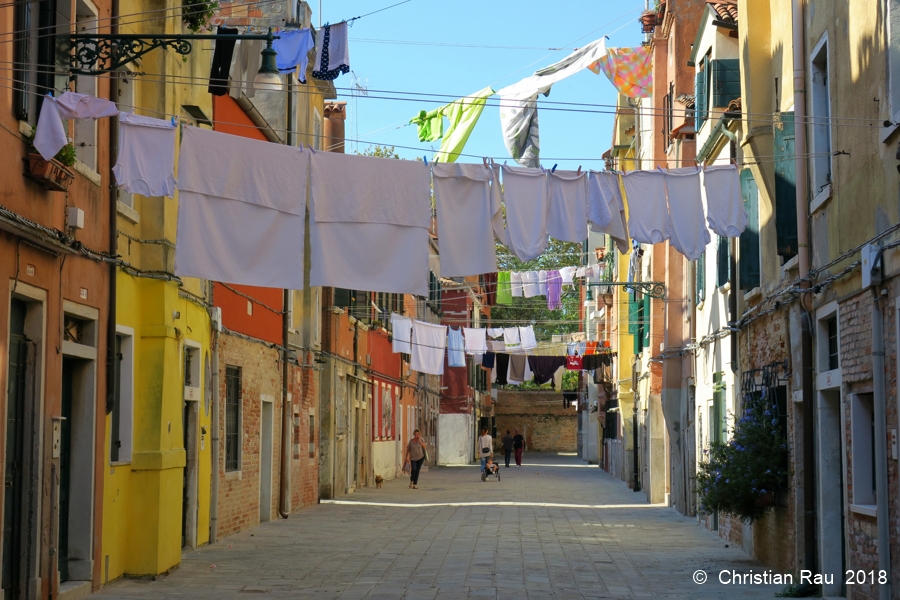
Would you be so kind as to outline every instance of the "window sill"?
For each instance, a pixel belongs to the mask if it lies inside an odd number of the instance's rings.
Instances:
[[[110,465],[111,468],[125,466],[129,466],[131,465],[131,461],[130,459],[128,460],[110,461],[109,465]]]
[[[873,504],[850,504],[850,510],[855,513],[873,517],[873,518],[877,516],[877,505]]]
[[[134,224],[140,224],[140,217],[139,213],[135,209],[120,201],[117,201],[117,213],[124,218]]]
[[[812,214],[819,210],[832,197],[833,183],[828,183],[817,195],[810,204],[810,214]]]
[[[98,187],[101,186],[101,178],[100,174],[80,161],[76,161],[74,165],[74,170],[81,174]]]
[[[226,481],[238,481],[242,480],[242,471],[226,471],[224,477]]]

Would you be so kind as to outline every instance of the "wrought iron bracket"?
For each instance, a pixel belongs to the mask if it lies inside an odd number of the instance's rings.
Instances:
[[[208,34],[160,35],[122,34],[107,34],[87,33],[70,35],[69,42],[72,55],[70,71],[71,75],[97,75],[111,72],[135,61],[156,48],[167,48],[182,56],[188,56],[192,51],[192,42],[199,40],[263,40],[270,43],[281,36],[273,35],[271,30],[266,34],[248,34],[230,35]]]
[[[644,294],[657,299],[665,299],[666,285],[662,282],[586,282],[582,285],[597,287],[615,286],[629,288],[639,293]]]

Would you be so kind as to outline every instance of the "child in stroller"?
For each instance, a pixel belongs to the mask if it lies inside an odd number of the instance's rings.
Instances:
[[[499,465],[494,462],[493,456],[489,456],[486,461],[485,470],[481,473],[482,481],[486,481],[487,477],[492,475],[496,476],[497,480],[500,481],[500,474]]]

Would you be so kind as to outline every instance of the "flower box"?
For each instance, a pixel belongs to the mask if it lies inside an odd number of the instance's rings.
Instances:
[[[29,154],[27,158],[23,159],[26,167],[25,175],[39,184],[46,189],[57,191],[66,191],[74,180],[75,174],[67,168],[60,162],[54,159],[48,161],[38,154]]]

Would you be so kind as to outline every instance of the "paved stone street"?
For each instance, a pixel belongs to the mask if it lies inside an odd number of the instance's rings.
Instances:
[[[408,489],[406,480],[395,480],[292,515],[289,520],[271,522],[224,539],[217,544],[185,555],[181,567],[159,581],[125,580],[108,585],[100,595],[109,598],[244,598],[250,593],[263,597],[340,599],[587,598],[772,598],[783,586],[725,586],[717,583],[720,570],[762,573],[762,566],[670,508],[649,505],[621,482],[569,455],[526,455],[523,468],[501,468],[502,481],[480,482],[478,467],[436,468],[422,474],[418,491]],[[691,577],[699,569],[710,575],[706,585],[695,584]]]

